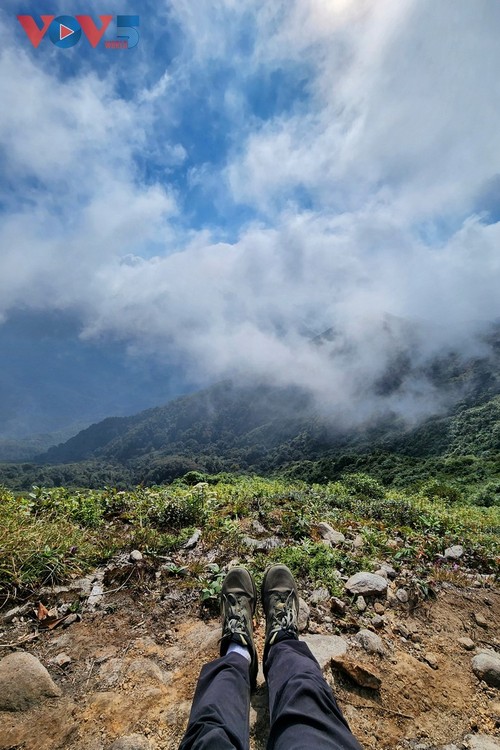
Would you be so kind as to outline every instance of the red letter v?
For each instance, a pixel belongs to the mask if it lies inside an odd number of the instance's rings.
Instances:
[[[90,43],[94,48],[97,46],[113,17],[112,15],[100,15],[99,17],[102,23],[102,27],[99,31],[96,25],[90,16],[86,15],[76,15],[76,19],[82,28]]]
[[[37,48],[46,32],[48,27],[54,18],[56,16],[50,15],[40,15],[43,24],[43,28],[39,29],[33,17],[29,15],[19,15],[17,17],[31,42],[35,48]]]

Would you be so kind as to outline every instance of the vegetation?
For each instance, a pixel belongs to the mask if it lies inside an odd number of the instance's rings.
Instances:
[[[447,546],[458,543],[466,548],[466,566],[488,573],[498,572],[500,508],[480,497],[480,505],[472,505],[478,496],[463,498],[442,491],[441,485],[430,480],[417,491],[386,488],[376,479],[362,473],[346,474],[341,481],[313,485],[297,480],[229,475],[205,476],[191,472],[167,486],[138,487],[131,491],[114,489],[90,490],[34,487],[30,492],[17,495],[7,490],[0,491],[0,588],[5,592],[32,590],[41,585],[64,582],[107,560],[120,551],[138,548],[151,559],[175,553],[199,526],[202,530],[202,549],[216,551],[216,558],[208,566],[198,562],[186,568],[173,562],[167,572],[200,587],[205,600],[217,598],[225,564],[237,557],[250,566],[258,577],[270,561],[282,561],[289,565],[302,583],[326,585],[334,595],[342,590],[341,577],[363,568],[373,569],[376,561],[389,560],[397,567],[404,563],[432,577],[444,564],[440,557]],[[334,549],[323,545],[317,533],[317,522],[326,520],[350,539],[359,534],[364,544],[359,550],[346,545]],[[279,543],[268,551],[255,550],[250,539],[256,528]]]

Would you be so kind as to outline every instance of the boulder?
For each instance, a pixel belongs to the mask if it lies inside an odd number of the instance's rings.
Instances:
[[[332,659],[332,666],[336,669],[345,674],[359,686],[379,691],[382,683],[379,676],[365,666],[341,656]]]
[[[346,590],[353,594],[359,594],[367,596],[385,594],[387,590],[388,584],[387,580],[383,577],[369,572],[358,572],[349,578],[345,585]]]
[[[37,658],[26,652],[18,652],[7,655],[0,662],[0,711],[19,711],[28,709],[41,702],[44,698],[61,696],[61,690],[53,681],[46,669]]]
[[[354,640],[362,646],[367,652],[382,655],[386,652],[384,646],[382,639],[378,635],[367,629],[362,629],[354,636]]]
[[[307,644],[322,669],[324,669],[330,662],[332,658],[343,656],[347,650],[347,642],[341,637],[333,635],[326,635],[312,634],[304,636],[302,640]]]
[[[474,657],[472,660],[472,669],[475,675],[489,685],[495,687],[500,687],[500,656],[493,652],[482,652]]]
[[[329,543],[334,546],[345,543],[345,538],[344,534],[333,529],[333,527],[327,522],[322,521],[318,524],[317,528],[320,535],[323,540]]]

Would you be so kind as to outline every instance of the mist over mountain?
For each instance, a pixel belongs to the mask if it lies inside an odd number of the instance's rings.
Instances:
[[[386,322],[384,332],[395,345],[389,366],[377,380],[361,383],[354,403],[344,404],[332,399],[322,402],[316,391],[296,385],[288,386],[267,382],[225,381],[198,392],[128,417],[110,417],[83,430],[68,440],[34,457],[35,464],[1,465],[0,480],[11,486],[27,486],[31,483],[93,484],[105,481],[112,484],[161,483],[194,470],[212,473],[225,470],[270,473],[279,470],[304,470],[304,463],[324,460],[320,474],[326,476],[346,466],[357,456],[372,456],[380,451],[396,456],[416,459],[428,457],[476,455],[488,460],[500,453],[500,329],[496,327],[477,345],[484,355],[468,358],[447,352],[426,360],[415,353],[416,334],[404,343],[394,332],[408,333],[407,323],[392,320]],[[311,343],[311,347],[331,353],[339,351],[339,340],[334,330],[330,329]],[[412,408],[394,408],[400,398],[406,398]],[[420,397],[425,400],[425,409],[420,408]],[[349,350],[349,357],[356,356],[355,348]],[[432,394],[432,411],[428,394]]]

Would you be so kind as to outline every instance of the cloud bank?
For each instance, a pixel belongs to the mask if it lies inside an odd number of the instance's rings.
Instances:
[[[360,422],[388,409],[411,420],[439,409],[440,399],[428,380],[411,373],[391,395],[377,395],[375,386],[399,353],[409,350],[416,370],[437,354],[456,349],[465,355],[488,353],[476,335],[500,314],[500,144],[498,133],[500,49],[498,45],[499,5],[493,0],[428,2],[424,0],[361,2],[353,0],[262,3],[255,0],[201,0],[197,3],[174,0],[144,7],[138,51],[64,50],[44,42],[35,53],[15,23],[16,3],[8,3],[0,18],[5,43],[0,52],[1,148],[0,314],[6,322],[14,310],[63,311],[79,318],[81,339],[104,347],[109,340],[125,342],[131,356],[182,366],[190,382],[204,383],[225,376],[264,378],[276,383],[308,386],[328,410]],[[336,333],[319,345],[310,342],[330,328]]]

